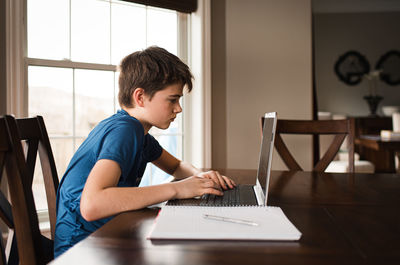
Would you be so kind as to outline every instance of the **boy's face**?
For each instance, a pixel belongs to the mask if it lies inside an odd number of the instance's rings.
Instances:
[[[161,129],[167,129],[174,120],[178,113],[182,112],[182,109],[180,105],[179,100],[183,94],[183,86],[180,84],[175,84],[167,86],[162,90],[155,93],[151,100],[146,94],[145,97],[145,107],[147,115],[147,121],[150,126],[155,126]]]

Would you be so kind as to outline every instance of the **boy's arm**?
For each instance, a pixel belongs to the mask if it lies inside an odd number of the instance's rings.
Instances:
[[[232,189],[236,184],[229,178],[220,174],[218,171],[213,171],[203,172],[192,165],[188,163],[179,160],[172,155],[170,153],[163,149],[161,156],[156,160],[152,162],[155,165],[167,173],[174,176],[177,179],[181,179],[186,178],[190,176],[199,176],[211,179],[220,187],[226,190],[228,185]]]
[[[103,159],[97,161],[89,175],[82,193],[80,204],[80,210],[84,219],[88,221],[92,221],[110,216],[126,211],[134,210],[175,198],[190,198],[208,193],[218,195],[222,195],[222,191],[218,190],[218,186],[212,180],[197,176],[191,177],[181,181],[145,187],[117,187],[121,172],[120,168],[118,163],[111,160]]]

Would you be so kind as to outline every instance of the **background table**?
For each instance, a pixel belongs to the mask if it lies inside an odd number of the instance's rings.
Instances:
[[[121,213],[97,231],[55,260],[53,264],[205,264],[400,264],[400,176],[393,174],[350,174],[340,173],[336,174],[301,172],[282,172],[274,171],[272,174],[268,204],[281,207],[287,216],[303,234],[299,242],[208,241],[181,240],[175,241],[151,241],[146,239],[154,223],[158,209],[147,209]],[[232,177],[241,183],[254,183],[256,171],[251,170],[220,170],[225,174]]]
[[[383,138],[378,135],[361,135],[355,139],[355,144],[378,152],[379,159],[374,159],[373,163],[374,163],[378,170],[384,172],[388,173],[392,173],[396,172],[395,163],[395,152],[400,151],[400,139],[387,139]]]

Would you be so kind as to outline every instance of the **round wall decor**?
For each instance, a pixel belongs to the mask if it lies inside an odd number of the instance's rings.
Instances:
[[[334,69],[336,74],[340,80],[349,85],[355,85],[359,84],[362,80],[364,74],[368,73],[370,70],[370,65],[367,59],[363,55],[356,51],[349,51],[339,57],[339,58],[335,64]]]

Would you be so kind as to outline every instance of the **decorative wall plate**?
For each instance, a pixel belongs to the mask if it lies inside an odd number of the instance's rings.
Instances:
[[[367,59],[363,55],[356,51],[349,51],[339,57],[335,64],[334,69],[336,74],[340,80],[349,85],[355,85],[359,84],[362,80],[364,74],[368,73],[370,70],[370,65]]]
[[[385,82],[390,85],[396,85],[400,84],[400,52],[395,50],[390,50],[392,51],[389,51],[383,55],[381,57],[378,61],[375,68],[378,70],[382,70],[381,74],[380,75],[381,80]]]

